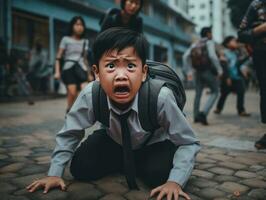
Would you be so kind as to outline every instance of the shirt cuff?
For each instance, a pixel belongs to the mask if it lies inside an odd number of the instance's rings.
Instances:
[[[49,176],[53,176],[62,177],[64,172],[65,167],[63,167],[58,165],[54,165],[52,163],[50,167],[47,175]]]
[[[192,171],[192,169],[188,169],[188,171],[184,172],[181,171],[176,169],[172,169],[169,176],[168,181],[175,182],[183,188],[184,188],[184,187],[188,180]]]

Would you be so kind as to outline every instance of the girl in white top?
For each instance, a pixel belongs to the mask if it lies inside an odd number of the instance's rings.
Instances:
[[[76,16],[71,19],[70,23],[68,36],[63,37],[60,43],[58,52],[57,53],[55,69],[55,79],[60,79],[61,77],[67,89],[67,112],[68,112],[76,98],[80,89],[84,88],[88,82],[92,78],[88,75],[88,80],[80,80],[76,74],[74,68],[75,62],[78,62],[79,66],[84,70],[84,73],[89,74],[87,55],[88,48],[89,42],[87,39],[84,39],[85,33],[85,23],[82,17]],[[64,62],[63,66],[60,66],[60,61],[63,57]]]

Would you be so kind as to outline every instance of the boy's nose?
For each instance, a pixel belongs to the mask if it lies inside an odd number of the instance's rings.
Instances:
[[[128,80],[128,78],[124,70],[119,70],[117,73],[116,77],[115,78],[116,81],[123,81]]]

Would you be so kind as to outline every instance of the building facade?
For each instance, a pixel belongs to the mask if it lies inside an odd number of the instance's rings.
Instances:
[[[215,41],[220,42],[228,35],[236,35],[236,31],[234,27],[232,25],[230,18],[230,10],[227,5],[228,0],[189,0],[188,13],[192,20],[196,25],[196,32],[199,33],[202,27],[207,26],[212,26],[213,35]]]
[[[44,46],[49,52],[49,60],[52,65],[55,59],[55,55],[61,38],[66,32],[70,20],[73,16],[78,15],[82,16],[85,20],[87,29],[87,38],[92,42],[100,29],[99,20],[108,8],[119,7],[119,0],[101,0],[99,1],[91,0],[5,0],[0,0],[0,17],[1,29],[0,36],[4,38],[7,44],[8,50],[13,50],[18,55],[22,56],[28,53],[36,39],[41,40]],[[181,56],[191,42],[191,32],[193,31],[194,25],[181,10],[186,7],[184,2],[174,8],[170,1],[164,0],[156,0],[152,1],[145,1],[142,14],[144,22],[144,32],[149,42],[149,58],[157,61],[166,62],[175,69],[181,66]]]

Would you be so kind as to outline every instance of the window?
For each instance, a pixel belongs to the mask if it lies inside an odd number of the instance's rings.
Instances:
[[[206,4],[202,4],[204,3],[200,4],[200,9],[202,9],[206,8]]]
[[[203,15],[201,15],[200,17],[200,21],[201,19],[202,21],[206,19],[207,18]]]
[[[49,28],[48,19],[46,18],[37,16],[22,12],[14,10],[12,12],[12,41],[13,45],[19,48],[28,49],[28,50],[32,47],[35,40],[38,39],[43,42],[42,43],[44,47],[44,48],[48,49],[49,45]]]

